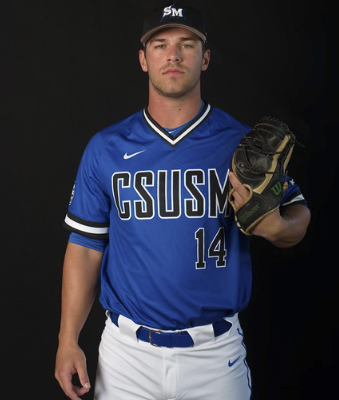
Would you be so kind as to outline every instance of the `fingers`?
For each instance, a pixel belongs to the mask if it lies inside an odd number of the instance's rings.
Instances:
[[[75,385],[72,384],[72,375],[71,375],[67,377],[61,377],[59,383],[62,389],[66,395],[69,399],[74,400],[79,400],[81,396],[88,392],[89,390],[88,388],[84,387],[79,387]]]
[[[86,393],[90,390],[91,387],[89,379],[86,368],[86,366],[83,370],[79,369],[78,372],[79,379],[82,386],[82,391],[83,389],[85,394]]]
[[[59,351],[57,357],[55,376],[65,394],[72,400],[80,400],[80,397],[89,391],[91,387],[89,379],[87,372],[86,364],[86,360],[84,355],[80,349],[75,352]],[[81,387],[73,383],[73,378],[77,373]]]
[[[67,396],[72,400],[79,400],[81,396],[90,391],[90,384],[88,378],[88,376],[85,383],[80,382],[82,386],[81,387],[77,386],[72,383],[72,379],[74,374],[59,374],[61,375],[57,378],[62,389],[66,395]]]
[[[236,208],[237,208],[248,199],[250,193],[248,189],[244,186],[243,186],[239,180],[235,175],[233,172],[229,172],[229,178],[232,186],[234,190],[233,190],[232,194],[233,198],[233,202]]]

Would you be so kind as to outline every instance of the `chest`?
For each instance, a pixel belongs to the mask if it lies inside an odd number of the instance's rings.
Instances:
[[[103,174],[102,179],[104,183],[106,194],[112,199],[112,208],[117,211],[120,219],[148,219],[159,218],[163,219],[178,218],[182,216],[189,218],[200,218],[207,215],[215,217],[226,208],[227,198],[227,178],[232,155],[238,139],[223,132],[212,135],[207,131],[201,131],[188,137],[178,145],[174,147],[154,135],[146,135],[143,139],[133,140],[126,138],[122,135],[115,138],[111,145],[107,148],[101,161]]]

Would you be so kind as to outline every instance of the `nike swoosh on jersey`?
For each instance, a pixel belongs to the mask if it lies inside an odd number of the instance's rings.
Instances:
[[[240,359],[240,355],[238,358],[233,361],[229,360],[228,362],[228,366],[231,367]]]
[[[125,153],[123,157],[125,160],[129,159],[135,156],[144,152],[146,150],[144,150],[131,154],[129,154]]]

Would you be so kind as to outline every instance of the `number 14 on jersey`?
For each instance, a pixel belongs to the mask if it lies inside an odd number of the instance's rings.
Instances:
[[[206,269],[206,254],[208,258],[216,258],[216,268],[221,268],[226,267],[226,261],[227,251],[225,247],[225,235],[224,228],[221,227],[215,236],[210,244],[205,243],[205,229],[201,228],[195,232],[195,237],[197,245],[197,262],[195,263],[196,269]]]

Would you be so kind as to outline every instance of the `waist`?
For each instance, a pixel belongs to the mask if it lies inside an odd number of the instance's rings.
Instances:
[[[198,340],[200,345],[203,342],[202,337],[206,338],[205,342],[214,337],[215,338],[229,331],[232,326],[232,323],[222,318],[221,320],[217,321],[212,324],[200,327],[188,328],[190,329],[179,331],[167,331],[155,329],[143,326],[136,326],[135,332],[133,333],[137,339],[157,347],[165,347],[169,348],[178,347],[191,347],[195,345]],[[120,321],[120,315],[115,313],[110,312],[109,315],[113,324],[119,327]],[[199,338],[196,341],[195,338]],[[203,333],[202,335],[198,333]]]

